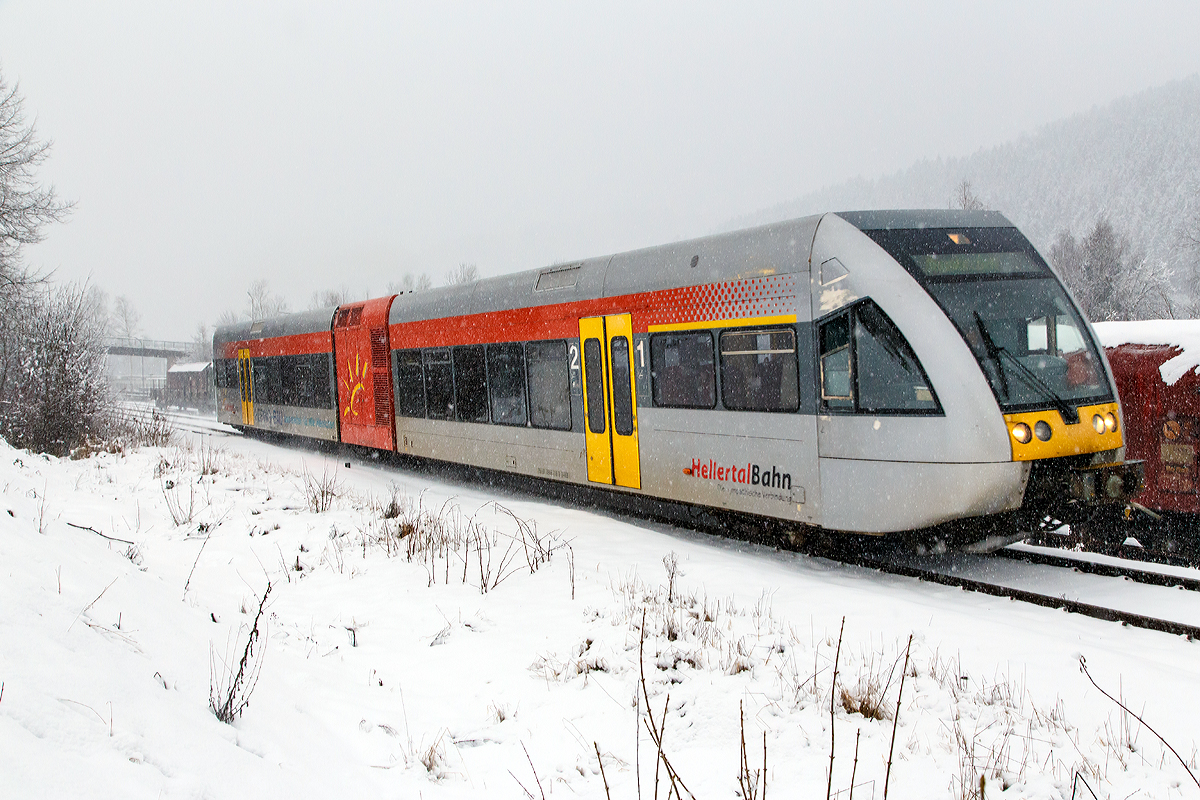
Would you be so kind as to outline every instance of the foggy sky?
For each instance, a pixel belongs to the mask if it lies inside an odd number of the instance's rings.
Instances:
[[[55,144],[41,175],[77,206],[71,218],[26,253],[27,264],[131,298],[149,336],[184,340],[227,308],[242,311],[250,282],[263,277],[299,311],[316,290],[341,286],[378,293],[405,273],[428,273],[438,285],[459,262],[474,263],[485,276],[709,234],[734,218],[852,177],[878,177],[924,158],[964,155],[1035,130],[1040,125],[1200,70],[1200,4],[1192,2],[920,3],[545,3],[219,2],[185,3],[60,0],[0,0],[0,72],[19,87],[40,134]]]

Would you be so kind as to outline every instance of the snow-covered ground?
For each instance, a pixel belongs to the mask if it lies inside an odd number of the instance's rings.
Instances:
[[[1153,734],[1094,689],[1080,669],[1080,657],[1102,688],[1119,695],[1196,768],[1200,709],[1200,643],[759,547],[442,481],[389,466],[218,434],[179,433],[179,446],[61,461],[0,446],[0,797],[606,797],[639,797],[665,796],[668,777],[646,725],[650,711],[686,797],[733,797],[766,766],[770,797],[847,797],[882,798],[895,722],[890,798],[968,797],[984,774],[988,798],[1069,798],[1077,771],[1099,797],[1198,797],[1200,788]],[[229,685],[268,585],[261,637],[246,664],[258,677],[243,713],[227,725],[209,710],[214,684]],[[309,501],[322,484],[336,495],[329,510],[315,511]],[[749,777],[740,783],[741,713]],[[911,654],[895,721],[905,650],[911,634]]]

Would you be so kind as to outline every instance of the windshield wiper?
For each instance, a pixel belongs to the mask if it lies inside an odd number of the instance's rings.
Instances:
[[[1073,425],[1079,422],[1078,411],[1072,407],[1016,356],[1004,347],[995,343],[987,330],[979,313],[975,310],[974,316],[985,347],[991,359],[996,363],[1004,394],[1009,396],[1009,390],[1001,356],[1006,356],[1017,369],[1017,373],[1030,387],[1039,392],[1055,406],[1066,424]]]

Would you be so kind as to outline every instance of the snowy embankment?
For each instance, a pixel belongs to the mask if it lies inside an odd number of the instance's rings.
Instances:
[[[0,795],[7,797],[499,797],[586,796],[629,798],[647,796],[668,777],[645,722],[665,725],[662,750],[683,785],[697,797],[730,797],[758,780],[765,756],[771,797],[848,797],[853,775],[857,796],[882,798],[894,730],[890,798],[970,797],[984,774],[987,797],[1069,798],[1077,771],[1102,798],[1200,796],[1187,772],[1151,733],[1094,689],[1080,670],[1080,655],[1100,686],[1123,697],[1194,766],[1200,703],[1200,643],[760,548],[439,481],[388,467],[219,435],[182,439],[179,447],[67,461],[0,449]],[[213,683],[229,685],[268,585],[260,645],[246,663],[258,678],[243,714],[227,725],[209,711]],[[912,649],[895,718],[909,635]],[[831,700],[835,758],[830,782]],[[742,712],[747,774],[739,777],[742,758]]]

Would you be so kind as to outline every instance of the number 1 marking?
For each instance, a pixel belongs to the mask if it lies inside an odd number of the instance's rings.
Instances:
[[[636,346],[636,350],[639,356],[639,368],[644,369],[645,365],[644,340],[640,340]]]

